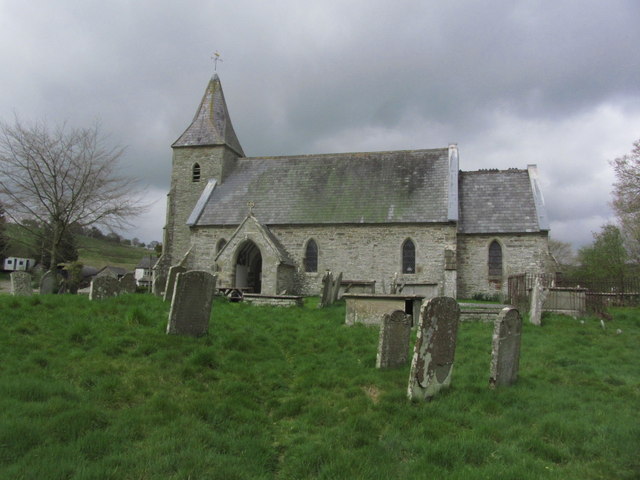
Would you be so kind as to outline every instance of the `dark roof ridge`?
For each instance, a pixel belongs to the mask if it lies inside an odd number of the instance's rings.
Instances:
[[[347,157],[373,155],[383,155],[409,153],[423,153],[432,152],[432,153],[448,151],[448,147],[440,147],[442,148],[422,149],[390,150],[359,152],[345,152],[323,153],[310,154],[286,155],[250,156],[241,158],[241,160],[255,160],[284,159],[296,159],[309,158],[330,157],[343,156]]]
[[[495,168],[490,169],[481,169],[469,171],[461,171],[461,173],[466,174],[477,174],[498,173],[520,173],[527,172],[529,169],[511,168],[502,170]]]

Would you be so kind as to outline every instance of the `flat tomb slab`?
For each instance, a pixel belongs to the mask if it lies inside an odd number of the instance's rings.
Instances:
[[[253,305],[263,306],[303,307],[303,296],[285,295],[268,295],[244,293],[243,297],[243,301]]]
[[[413,317],[412,325],[416,325],[418,323],[420,307],[424,298],[422,295],[396,295],[352,294],[345,294],[343,297],[346,302],[345,325],[352,325],[359,323],[363,323],[367,325],[381,325],[383,315],[398,310],[400,310]]]

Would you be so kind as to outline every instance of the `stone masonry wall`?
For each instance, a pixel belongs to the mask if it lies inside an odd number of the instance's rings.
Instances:
[[[217,147],[182,147],[173,149],[173,158],[171,188],[168,198],[166,236],[165,243],[168,247],[166,253],[171,264],[176,264],[187,251],[190,245],[190,232],[186,222],[209,179],[214,178],[220,181],[227,176],[235,164],[237,157],[232,151],[222,145]],[[192,182],[192,168],[195,163],[200,164],[200,182]]]
[[[549,268],[550,256],[548,248],[548,237],[547,232],[542,233],[483,235],[458,235],[458,241],[457,260],[458,264],[458,298],[470,298],[477,293],[493,294],[500,293],[506,295],[508,286],[507,281],[509,275],[527,272],[546,272]],[[497,240],[502,247],[503,267],[502,281],[490,281],[488,274],[488,256],[489,246],[493,240]]]
[[[399,274],[399,281],[438,283],[442,290],[445,248],[456,248],[456,228],[451,224],[416,225],[350,225],[274,226],[269,227],[282,243],[298,267],[301,290],[294,293],[311,294],[320,294],[323,274],[327,270],[343,274],[344,280],[377,280],[376,291],[382,292],[382,281],[387,289],[395,272],[401,272],[402,265],[401,248],[406,238],[411,238],[416,245],[416,274]],[[211,271],[215,269],[216,244],[222,238],[229,239],[236,227],[201,227],[193,229],[194,259],[193,268]],[[318,245],[318,272],[305,274],[302,269],[306,243],[312,237]],[[263,272],[263,288],[267,277],[272,277],[274,272]],[[220,271],[221,284],[226,276]],[[268,264],[263,258],[263,268]]]

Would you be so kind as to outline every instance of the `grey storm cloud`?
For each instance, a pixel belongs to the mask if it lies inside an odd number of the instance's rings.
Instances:
[[[212,54],[217,49],[223,56],[218,68],[234,127],[247,155],[262,155],[442,147],[450,142],[459,143],[462,169],[524,167],[529,163],[538,163],[554,237],[580,245],[591,240],[591,230],[613,218],[608,204],[613,176],[607,161],[630,150],[632,142],[640,136],[640,84],[637,80],[640,61],[640,5],[636,0],[535,2],[415,1],[221,1],[35,1],[0,0],[0,58],[5,66],[1,71],[0,120],[11,121],[13,116],[79,125],[98,120],[113,142],[128,146],[122,162],[123,172],[143,179],[156,203],[151,213],[140,222],[145,230],[140,239],[160,239],[165,195],[168,189],[171,164],[170,145],[189,124],[213,70]]]

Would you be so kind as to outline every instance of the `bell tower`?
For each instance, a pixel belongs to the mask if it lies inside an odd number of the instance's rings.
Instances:
[[[164,239],[163,265],[170,266],[180,261],[190,247],[190,231],[187,225],[187,220],[209,179],[215,179],[220,185],[234,168],[238,158],[245,156],[233,128],[218,75],[214,74],[209,82],[193,120],[185,131],[172,145],[173,152],[171,185],[167,201],[167,214]]]

